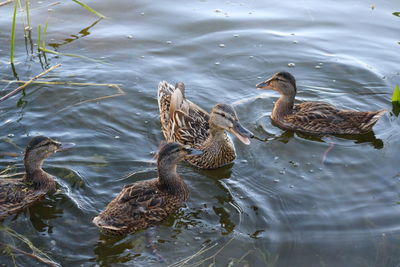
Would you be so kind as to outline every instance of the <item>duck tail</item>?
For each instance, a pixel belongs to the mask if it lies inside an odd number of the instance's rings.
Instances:
[[[382,109],[384,110],[374,111],[376,112],[371,112],[371,116],[370,117],[367,121],[362,124],[361,125],[361,129],[364,131],[368,131],[372,129],[372,128],[375,124],[387,111],[386,109]]]

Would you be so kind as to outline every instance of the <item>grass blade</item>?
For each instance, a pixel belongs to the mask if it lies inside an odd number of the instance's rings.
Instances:
[[[45,48],[46,46],[46,42],[47,30],[48,26],[48,22],[47,20],[44,28],[43,31],[42,46],[42,48]]]
[[[90,12],[101,18],[106,18],[105,16],[91,8],[85,4],[77,0],[71,0],[73,1],[80,5]]]
[[[394,90],[393,93],[392,98],[392,102],[399,102],[400,104],[400,90],[398,85],[396,85]]]
[[[41,38],[41,26],[39,23],[37,27],[38,28],[38,32],[37,41],[38,50],[40,53]]]
[[[10,61],[13,65],[14,61],[14,57],[15,39],[15,33],[16,17],[17,5],[17,1],[15,1],[14,4],[13,17],[12,24],[10,49]]]
[[[29,5],[29,0],[25,0],[25,9],[26,9],[27,23],[30,30],[31,28],[30,20]]]

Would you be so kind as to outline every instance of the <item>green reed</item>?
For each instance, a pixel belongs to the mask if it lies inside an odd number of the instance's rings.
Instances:
[[[29,3],[29,0],[25,0],[25,8],[27,19],[28,28],[30,31],[31,27],[30,20]]]
[[[73,1],[80,5],[90,12],[101,18],[106,18],[105,16],[91,8],[85,4],[77,0],[71,0]]]
[[[14,2],[13,18],[12,23],[11,35],[10,46],[10,61],[12,65],[14,62],[14,58],[15,40],[15,27],[16,23],[17,5],[17,0],[15,1]]]
[[[395,102],[400,103],[400,90],[398,85],[396,85],[393,92],[392,97],[392,102]]]

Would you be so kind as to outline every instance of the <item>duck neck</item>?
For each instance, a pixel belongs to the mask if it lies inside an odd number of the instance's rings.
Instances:
[[[274,120],[279,120],[283,118],[288,115],[292,114],[293,110],[294,101],[295,95],[284,95],[282,94],[275,104],[272,112],[271,117]]]
[[[226,136],[225,131],[224,129],[217,126],[210,122],[210,126],[209,133],[210,133],[206,141],[205,142],[206,145],[215,147],[219,147],[225,144],[226,144]]]
[[[158,161],[158,175],[160,183],[162,188],[166,190],[170,193],[176,195],[181,195],[183,194],[186,198],[188,194],[188,190],[187,186],[184,182],[183,180],[177,172],[176,169],[177,166],[176,163],[172,163],[172,164],[166,160],[162,159]]]
[[[24,164],[26,173],[24,178],[25,182],[31,183],[35,186],[42,187],[54,187],[55,189],[55,182],[53,178],[42,169],[42,167],[44,159],[38,160],[32,155],[30,153],[26,153],[24,159]]]

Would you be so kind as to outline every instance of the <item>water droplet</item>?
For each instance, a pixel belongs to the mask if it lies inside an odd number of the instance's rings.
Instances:
[[[249,56],[250,59],[253,59],[255,57],[253,56]]]
[[[288,187],[293,188],[294,188],[294,185],[291,185]]]
[[[141,12],[140,15],[143,16],[146,14],[143,12]]]
[[[142,55],[141,58],[144,58],[146,56]]]
[[[117,135],[113,137],[116,139],[120,139],[120,136]]]
[[[223,12],[222,11],[221,9],[215,9],[214,12],[219,13]]]
[[[220,65],[220,62],[215,62],[215,65]]]
[[[128,35],[126,36],[128,39],[132,39],[134,37],[132,35]]]
[[[224,48],[225,46],[225,44],[221,44],[223,43],[219,44],[219,47]]]
[[[172,41],[166,41],[167,44],[172,44]]]
[[[310,173],[314,173],[314,170],[312,169],[309,170]]]
[[[288,67],[295,67],[295,63],[288,63]]]
[[[284,175],[286,172],[283,170],[279,171],[280,174]]]
[[[234,34],[233,37],[239,37],[239,34]]]
[[[292,42],[294,43],[292,44],[298,44],[298,41],[296,40]]]
[[[281,180],[277,179],[272,180],[276,183],[281,182],[279,181]]]
[[[320,69],[322,67],[318,65],[314,67],[316,68],[314,69]]]
[[[275,156],[274,159],[274,160],[278,160],[279,158],[279,156]]]
[[[13,136],[15,135],[11,133],[7,135],[9,138],[15,137]]]
[[[241,163],[245,163],[249,162],[245,159],[241,161]]]
[[[193,240],[200,241],[201,239],[201,237],[197,236],[193,238],[195,239]]]

